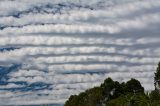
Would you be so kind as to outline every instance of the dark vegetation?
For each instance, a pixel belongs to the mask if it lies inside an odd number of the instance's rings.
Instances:
[[[141,84],[138,80],[132,78],[132,79],[126,82],[120,83],[116,81],[114,81],[110,78],[107,78],[100,86],[89,89],[84,92],[83,92],[78,95],[72,95],[66,102],[64,106],[160,106],[160,64],[159,62],[155,75],[154,80],[155,90],[152,91],[148,93],[144,91],[144,89]]]

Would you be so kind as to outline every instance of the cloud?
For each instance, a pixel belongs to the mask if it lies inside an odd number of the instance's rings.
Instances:
[[[130,41],[133,39],[126,38],[118,39],[112,38],[104,39],[103,37],[97,38],[81,38],[69,37],[61,36],[61,37],[57,35],[58,36],[45,36],[41,35],[37,36],[33,35],[34,36],[20,36],[16,35],[18,36],[5,36],[1,37],[0,41],[1,45],[14,45],[23,46],[27,45],[36,46],[42,45],[46,46],[63,45],[74,45],[78,44],[76,45],[88,44],[90,45],[101,44],[124,45],[134,45],[139,43],[143,43],[142,41],[136,41],[138,42],[134,41],[135,42]],[[151,41],[153,42],[157,42],[159,41],[155,38],[149,38],[154,40]],[[149,41],[147,39],[143,39],[145,40],[144,43],[146,43]]]
[[[57,33],[55,34],[64,33],[70,34],[82,33],[80,34],[89,33],[108,33],[110,34],[119,33],[123,31],[132,30],[137,30],[147,28],[151,25],[157,23],[157,24],[160,23],[159,20],[160,14],[156,14],[158,13],[154,14],[150,14],[139,17],[137,17],[133,19],[127,19],[119,21],[115,23],[110,23],[106,25],[94,24],[58,24],[52,25],[54,24],[38,25],[33,25],[25,26],[21,28],[13,27],[14,28],[10,27],[6,28],[0,32],[1,35],[7,34],[7,35],[12,33],[13,34],[20,34],[44,33]]]
[[[159,12],[160,8],[160,1],[158,0],[153,1],[149,0],[92,0],[88,1],[84,0],[77,1],[73,0],[34,0],[30,1],[26,0],[0,0],[0,49],[0,70],[4,67],[9,67],[15,64],[21,64],[21,67],[17,70],[10,68],[6,68],[8,72],[6,76],[8,78],[2,81],[6,84],[0,85],[0,105],[22,105],[45,104],[52,104],[54,103],[63,104],[70,95],[76,94],[89,88],[100,85],[106,77],[111,77],[115,80],[122,82],[134,78],[138,79],[147,90],[151,90],[154,88],[153,83],[154,72],[156,69],[156,65],[160,59],[160,46],[159,28],[160,26],[160,16]],[[15,49],[5,50],[5,48],[19,48]]]
[[[157,39],[157,37],[137,38],[139,39],[127,38],[122,38],[116,39],[118,38],[114,38],[106,37],[108,38],[101,37],[97,38],[91,37],[88,38],[84,37],[74,37],[58,36],[59,35],[52,36],[36,35],[38,36],[32,35],[29,36],[25,35],[18,35],[14,36],[2,36],[0,40],[1,46],[11,45],[16,46],[22,47],[37,46],[46,46],[44,47],[51,46],[59,46],[57,45],[61,46],[61,45],[65,46],[70,45],[70,46],[75,45],[79,46],[80,45],[90,45],[88,46],[104,44],[105,45],[126,46],[130,46],[130,47],[134,45],[145,45],[150,44],[159,43],[160,39]]]
[[[5,85],[1,85],[0,87],[1,91],[3,89],[15,88],[19,88],[24,87],[22,85],[18,85],[13,83],[12,83]]]

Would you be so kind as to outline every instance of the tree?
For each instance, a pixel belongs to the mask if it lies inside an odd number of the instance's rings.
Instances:
[[[121,87],[122,86],[118,83],[120,82],[114,81],[110,78],[108,78],[103,82],[105,83],[101,84],[101,87],[103,91],[103,95],[105,98],[104,102],[105,100],[105,102],[109,101],[109,100],[117,97],[121,95],[121,92],[118,90],[122,90]]]
[[[78,95],[72,95],[69,99],[65,104],[64,106],[106,106],[104,105],[109,106],[160,106],[160,66],[160,62],[155,73],[154,81],[155,79],[155,90],[151,91],[151,93],[149,94],[144,93],[144,89],[141,84],[138,80],[132,78],[132,79],[126,82],[120,83],[118,81],[114,81],[110,78],[107,78],[100,86],[89,89],[84,92],[83,92]]]
[[[95,87],[86,91],[87,95],[87,99],[86,97],[87,101],[88,106],[102,106],[103,98],[102,92],[102,88],[100,87]]]
[[[151,97],[149,98],[153,101],[156,100],[160,100],[160,94],[158,90],[155,90],[151,92],[149,96]]]
[[[144,93],[144,89],[141,84],[138,80],[132,78],[132,79],[127,82],[126,81],[125,90],[126,92],[135,93]]]
[[[76,95],[71,95],[70,97],[66,102],[64,106],[77,106],[78,104],[78,96]]]
[[[156,90],[151,91],[150,95],[149,93],[150,102],[151,106],[160,106],[160,94],[158,89],[154,89]]]
[[[159,89],[160,87],[160,62],[159,62],[155,75],[154,79],[155,83],[154,82],[155,86],[155,89]]]
[[[158,66],[156,70],[154,80],[155,90],[152,91],[149,95],[151,104],[153,105],[151,106],[160,106],[160,63],[159,61]]]
[[[135,106],[143,106],[147,103],[143,101],[146,101],[147,99],[145,98],[146,96],[144,92],[144,88],[143,88],[138,80],[134,79],[129,80],[127,83],[119,83],[118,81],[114,81],[110,78],[107,78],[99,87],[95,87],[87,90],[86,91],[81,93],[78,95],[72,95],[69,99],[65,104],[64,106],[102,106],[106,104],[106,106],[126,106],[130,105]],[[143,105],[138,105],[138,104],[142,104]]]

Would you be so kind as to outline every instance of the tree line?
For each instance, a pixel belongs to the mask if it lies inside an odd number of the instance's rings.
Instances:
[[[89,89],[84,92],[79,93],[81,94],[75,95],[71,95],[67,101],[65,102],[64,106],[160,106],[160,62],[155,73],[154,80],[154,84],[155,88],[154,90],[149,92],[145,92],[144,88],[138,80],[133,78],[126,82],[119,83],[118,81],[114,81],[110,78],[105,79],[103,83],[99,86]]]

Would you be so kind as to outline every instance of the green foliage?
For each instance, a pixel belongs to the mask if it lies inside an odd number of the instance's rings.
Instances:
[[[124,94],[124,92],[123,85],[116,81],[114,81],[110,78],[108,78],[104,81],[103,85],[102,83],[100,87],[102,88],[103,92],[103,96],[105,96],[106,100],[107,101],[111,99],[117,98],[118,97],[123,94]]]
[[[96,106],[101,105],[102,101],[100,100],[103,100],[102,90],[103,89],[99,87],[95,87],[91,89],[86,91],[86,92],[88,95],[87,99],[88,101],[87,102],[88,106]]]
[[[149,103],[149,98],[144,94],[139,93],[141,94],[136,94],[134,95],[133,93],[129,93],[125,95],[123,95],[106,103],[106,106],[145,106],[149,105],[150,101]]]
[[[141,84],[138,80],[132,78],[132,79],[128,81],[125,85],[125,91],[127,92],[136,93],[140,93],[144,92],[144,89]]]
[[[160,106],[160,89],[157,88],[160,88],[160,64],[159,62],[155,75],[154,80],[155,78],[156,85],[158,85],[159,86],[154,88],[156,89],[154,90],[150,93],[144,93],[144,89],[139,81],[133,78],[125,83],[126,82],[121,83],[114,81],[110,78],[107,78],[99,87],[95,87],[87,90],[86,91],[81,93],[78,95],[71,95],[68,101],[67,100],[64,106]]]
[[[152,91],[149,95],[152,106],[160,106],[160,91],[156,89]]]
[[[89,89],[84,92],[83,92],[78,95],[72,95],[69,99],[65,104],[64,106],[103,106],[101,105],[106,104],[106,106],[125,106],[130,106],[131,103],[137,105],[137,106],[142,106],[141,103],[142,104],[144,104],[137,100],[140,98],[140,100],[147,99],[144,97],[146,97],[144,93],[144,89],[141,85],[139,81],[134,79],[129,80],[127,83],[120,83],[116,81],[114,81],[110,78],[108,78],[103,82],[100,87],[96,87]],[[140,96],[135,96],[134,92],[141,94]],[[140,105],[138,105],[136,104],[141,104]],[[134,96],[134,100],[133,98]]]
[[[85,92],[80,93],[77,97],[77,95],[74,95],[70,96],[69,100],[66,102],[64,106],[97,106],[101,104],[101,100],[103,99],[102,92],[102,88],[98,87],[93,87],[95,88],[90,89]]]
[[[158,85],[154,88],[157,89],[157,87],[158,86],[160,88],[160,61],[159,63],[155,74],[154,81],[155,79],[155,84],[156,85]]]
[[[68,101],[66,101],[65,106],[78,106],[78,101],[79,103],[78,96],[76,95],[71,95]]]
[[[149,98],[153,101],[156,100],[160,100],[160,93],[157,89],[153,91],[152,91],[149,96],[151,97]]]

